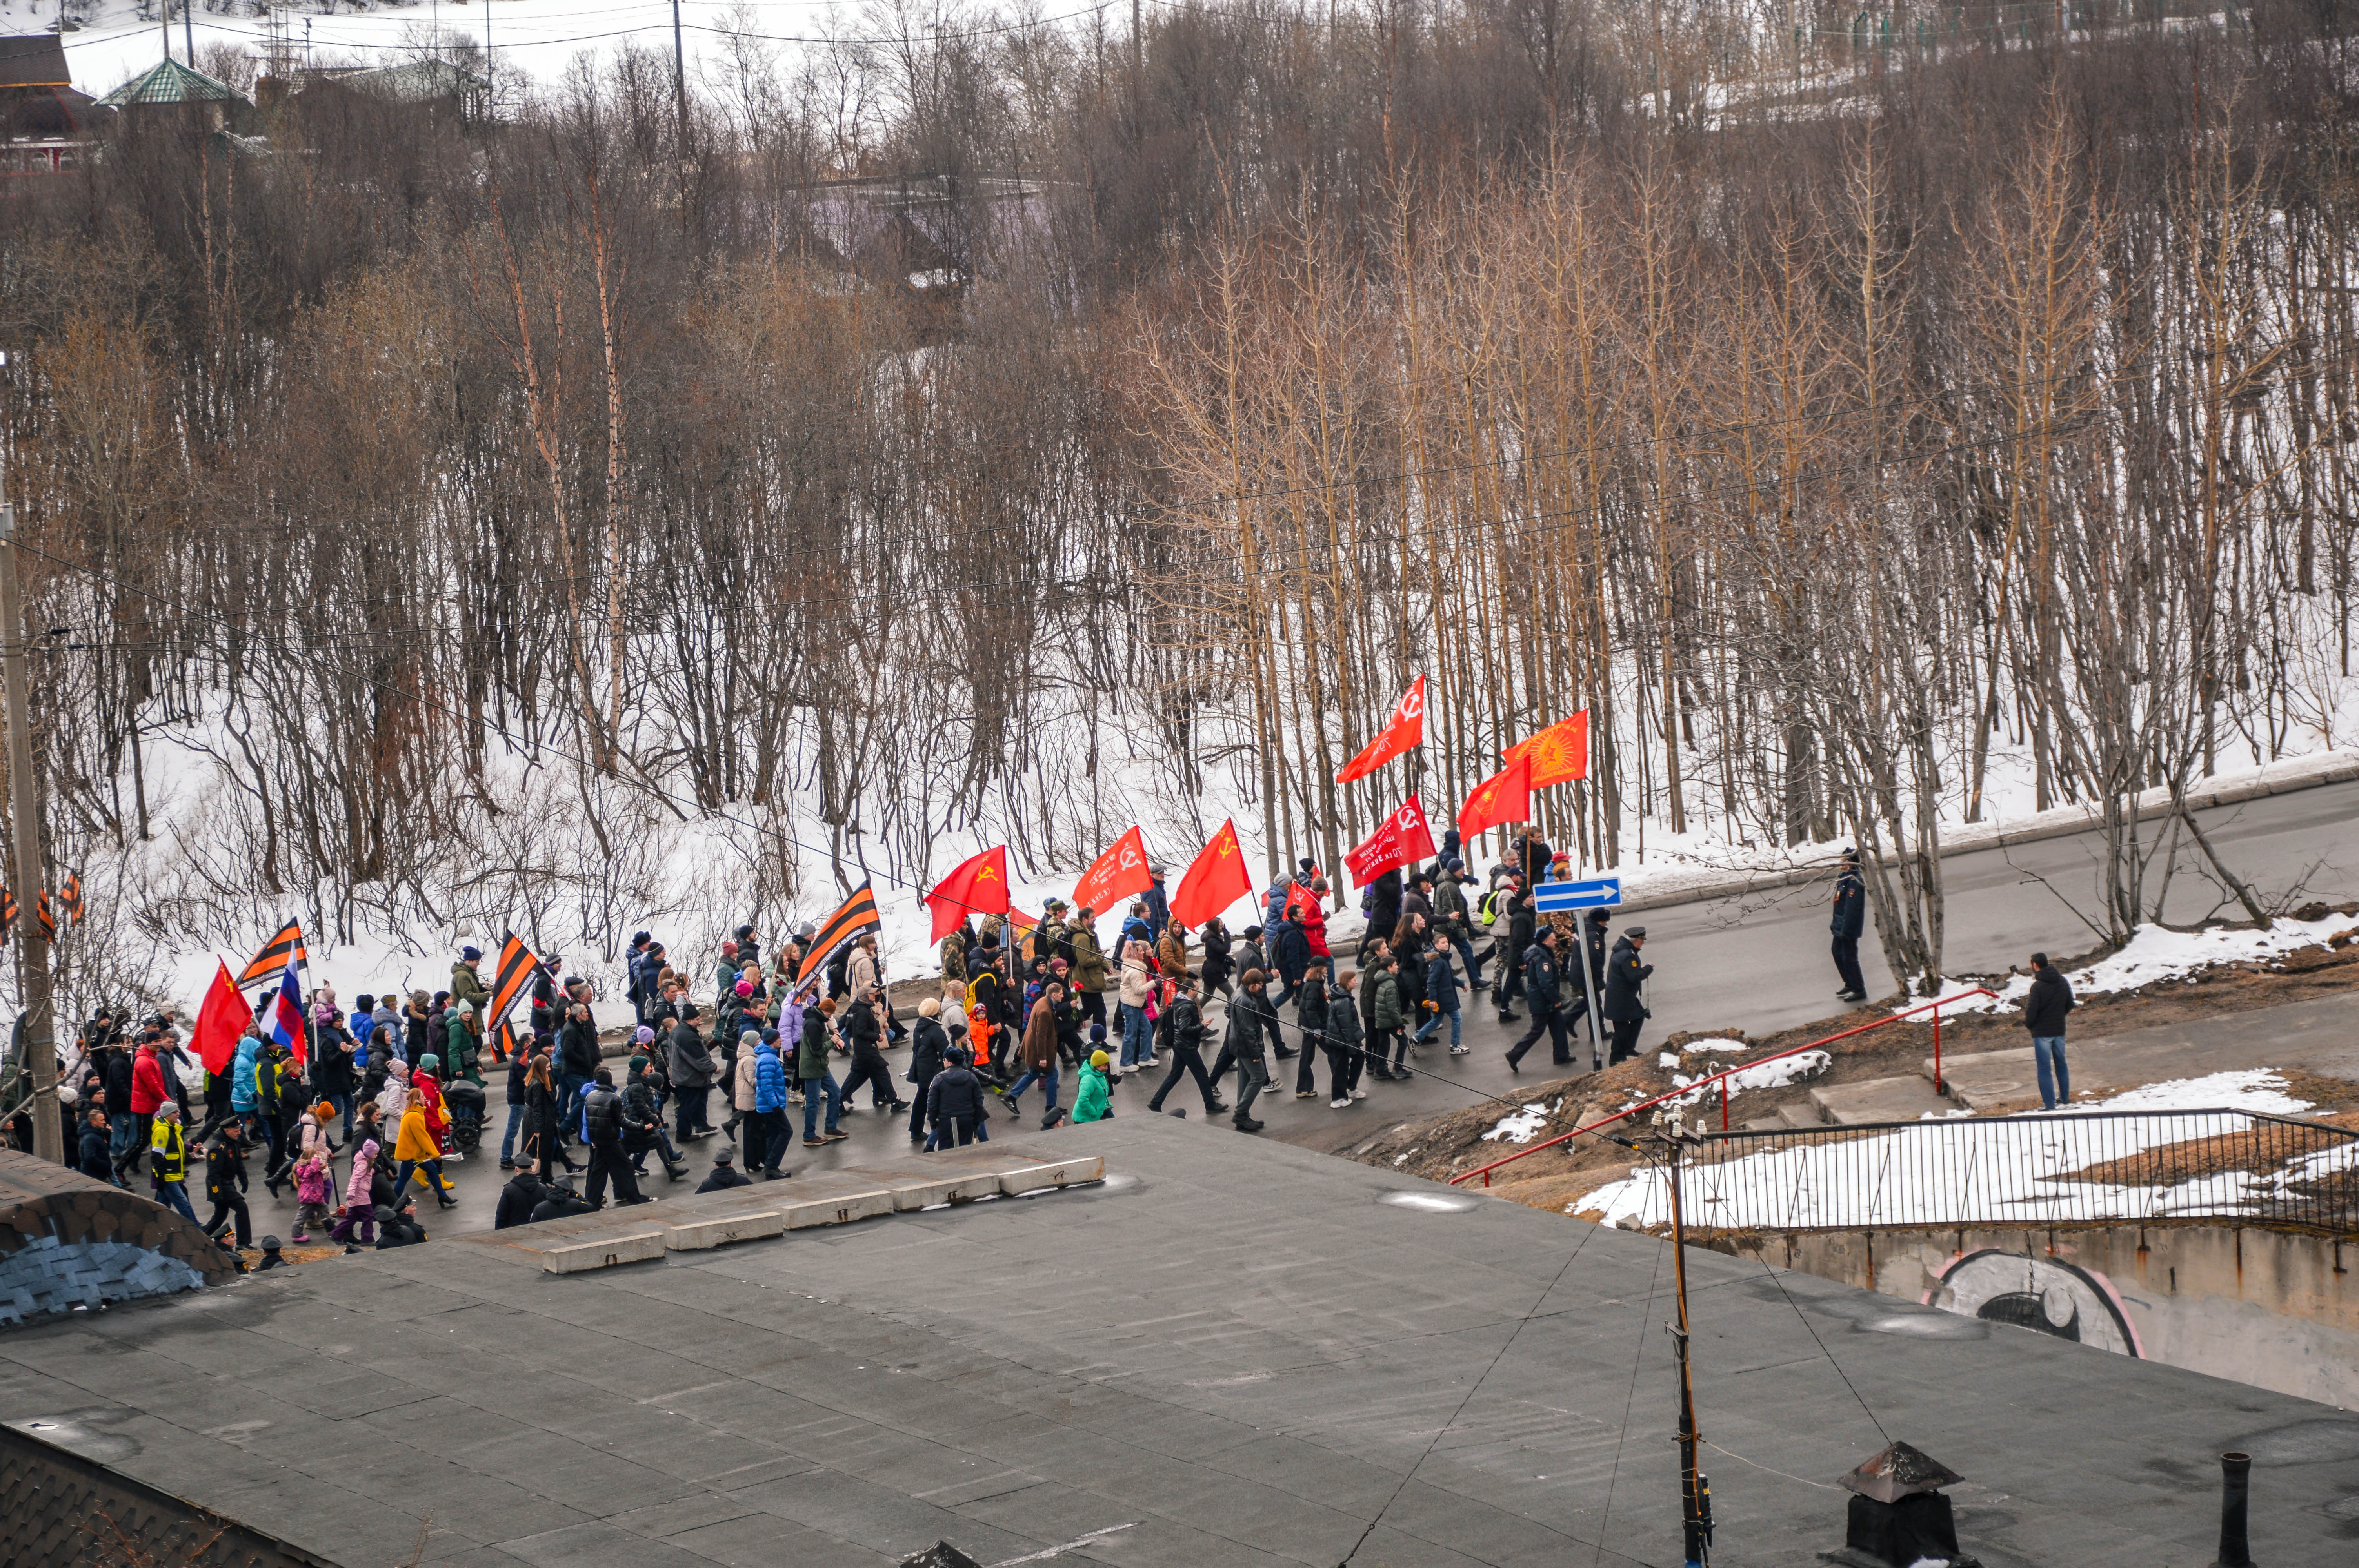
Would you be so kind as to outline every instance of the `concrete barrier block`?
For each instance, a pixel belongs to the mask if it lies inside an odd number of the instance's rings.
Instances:
[[[671,1250],[694,1250],[708,1249],[737,1241],[779,1236],[787,1227],[784,1214],[773,1210],[706,1218],[667,1227],[665,1243]]]
[[[1000,1171],[999,1190],[1009,1195],[1101,1180],[1104,1172],[1102,1156],[1087,1155],[1040,1162],[1029,1162]]]
[[[561,1274],[590,1271],[631,1262],[660,1259],[667,1250],[667,1233],[660,1228],[549,1247],[541,1250],[543,1271]]]
[[[780,1206],[786,1230],[846,1223],[864,1218],[888,1215],[896,1210],[895,1195],[890,1189],[879,1186],[858,1191],[819,1195],[801,1201]]]

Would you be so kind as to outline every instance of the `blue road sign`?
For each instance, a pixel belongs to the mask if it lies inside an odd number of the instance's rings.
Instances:
[[[1542,913],[1580,910],[1620,905],[1622,896],[1619,877],[1602,877],[1584,881],[1560,881],[1541,884],[1536,890],[1536,908]]]

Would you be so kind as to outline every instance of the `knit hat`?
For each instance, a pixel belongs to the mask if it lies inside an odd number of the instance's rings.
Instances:
[[[919,1016],[926,1018],[934,1018],[940,1015],[942,1004],[940,998],[929,996],[920,1001],[918,1010]]]
[[[644,1071],[648,1066],[648,1059],[646,1055],[635,1054],[629,1060],[629,1071],[635,1076]]]
[[[754,989],[751,980],[740,979],[734,987],[734,992],[741,999],[751,997]]]
[[[651,1026],[642,1024],[636,1028],[634,1038],[636,1044],[645,1044],[652,1042],[655,1037],[655,1032]]]
[[[713,1162],[716,1166],[728,1166],[734,1162],[734,1150],[724,1146],[716,1152],[713,1157]]]
[[[1108,1037],[1106,1026],[1101,1022],[1093,1022],[1091,1027],[1089,1038],[1094,1043],[1103,1043]]]
[[[438,1054],[427,1054],[420,1056],[417,1065],[418,1069],[430,1074],[439,1072],[440,1061]]]
[[[760,1036],[756,1031],[751,1029],[742,1030],[739,1038],[739,1044],[741,1048],[750,1047],[759,1043]]]
[[[462,961],[472,961],[480,960],[483,956],[481,949],[473,946],[466,946],[462,947],[461,957]]]
[[[1093,1052],[1090,1058],[1090,1065],[1102,1071],[1107,1068],[1110,1063],[1110,1057],[1104,1050],[1099,1049]]]

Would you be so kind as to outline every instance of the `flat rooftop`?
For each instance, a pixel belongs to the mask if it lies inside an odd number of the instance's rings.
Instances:
[[[893,1216],[563,1277],[511,1249],[460,1239],[305,1265],[213,1291],[0,1334],[0,1421],[330,1561],[360,1568],[410,1562],[473,1565],[887,1564],[945,1538],[984,1565],[1031,1559],[1128,1564],[1494,1565],[1680,1562],[1669,1245],[1484,1198],[1435,1212],[1444,1188],[1171,1118],[1130,1117],[1023,1141],[1105,1158],[1104,1184]],[[1968,1478],[1951,1490],[1964,1547],[1989,1565],[2201,1565],[2215,1556],[2221,1451],[2254,1454],[2253,1555],[2265,1565],[2350,1562],[2359,1553],[2359,1415],[1690,1249],[1697,1394],[1724,1563],[1802,1565],[1843,1538],[1839,1475],[1893,1438],[1908,1441]],[[712,1200],[685,1199],[633,1214],[676,1223]]]

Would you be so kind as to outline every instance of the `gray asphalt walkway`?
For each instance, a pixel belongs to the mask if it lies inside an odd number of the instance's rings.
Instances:
[[[445,1244],[313,1263],[207,1293],[0,1336],[0,1420],[352,1568],[424,1559],[459,1568],[886,1564],[940,1538],[990,1564],[1068,1547],[1056,1562],[1428,1568],[1679,1561],[1668,1244],[1166,1119],[1138,1119],[1027,1139],[1106,1158],[1105,1186],[905,1215],[560,1278],[506,1249]],[[2221,1451],[2254,1454],[2253,1556],[2265,1564],[2344,1560],[2359,1487],[2359,1418],[2297,1400],[1697,1250],[1689,1256],[1698,1393],[1723,1562],[1803,1568],[1841,1538],[1847,1498],[1832,1478],[1897,1437],[1966,1476],[1952,1491],[1964,1545],[1991,1568],[2197,1565],[2213,1555]]]

